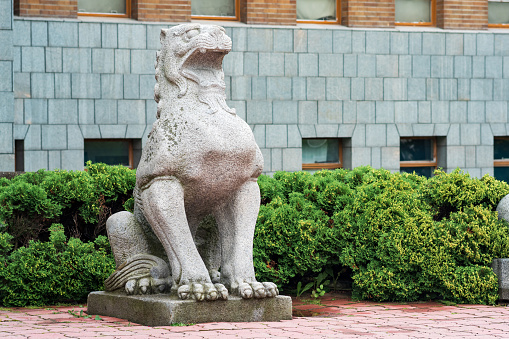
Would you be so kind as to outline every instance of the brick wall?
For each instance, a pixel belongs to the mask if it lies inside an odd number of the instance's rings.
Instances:
[[[371,1],[359,0],[342,0],[342,24],[351,27],[394,27],[395,15],[394,0],[380,0],[376,1],[372,0]]]
[[[241,21],[250,24],[290,25],[296,25],[296,0],[275,0],[271,1],[263,0],[240,0],[241,17]]]
[[[77,14],[77,0],[14,0],[14,13],[15,15],[31,17],[33,16],[40,17],[53,17],[72,18],[76,18]]]
[[[182,22],[190,21],[191,17],[191,0],[132,0],[131,7],[132,18],[141,21],[159,21]]]
[[[473,29],[477,30],[482,29],[487,29],[488,19],[488,2],[485,0],[437,0],[437,26],[446,29]]]

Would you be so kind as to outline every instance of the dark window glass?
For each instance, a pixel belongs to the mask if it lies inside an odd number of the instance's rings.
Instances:
[[[433,146],[433,139],[407,139],[405,138],[400,140],[400,161],[434,161]]]
[[[435,169],[434,167],[401,167],[400,170],[402,172],[410,173],[414,173],[418,175],[424,176],[428,178],[432,177]]]
[[[110,165],[121,165],[128,166],[130,165],[129,156],[129,152],[130,142],[125,140],[119,141],[85,141],[84,146],[84,153],[85,163],[90,160],[94,163],[104,163]]]
[[[191,14],[194,16],[214,16],[235,17],[235,0],[191,0]]]
[[[490,0],[488,3],[488,24],[509,24],[509,1],[505,0],[499,0],[494,1]]]
[[[339,139],[303,139],[302,150],[302,158],[304,164],[319,163],[340,163],[339,154]]]
[[[509,183],[509,167],[494,167],[494,175],[497,180],[501,180],[505,181]]]
[[[24,171],[24,140],[15,140],[15,171]]]
[[[503,139],[495,138],[494,143],[494,159],[496,160],[509,159],[509,139]]]

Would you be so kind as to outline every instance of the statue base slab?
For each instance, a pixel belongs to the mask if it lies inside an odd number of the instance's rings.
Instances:
[[[88,306],[87,313],[91,315],[102,315],[125,319],[134,323],[149,326],[165,326],[177,323],[187,324],[194,323],[219,322],[250,322],[292,320],[292,299],[287,296],[278,296],[274,298],[256,299],[243,299],[239,297],[229,296],[228,301],[206,301],[198,302],[194,300],[180,300],[177,296],[165,294],[129,296],[122,293],[106,292],[93,292],[88,295]]]

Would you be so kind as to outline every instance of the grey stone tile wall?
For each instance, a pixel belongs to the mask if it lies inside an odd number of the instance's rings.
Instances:
[[[509,135],[509,32],[497,31],[477,32],[356,29],[341,27],[264,27],[232,24],[226,27],[234,47],[224,61],[228,103],[252,128],[265,160],[266,174],[281,170],[300,170],[302,162],[302,138],[343,138],[344,166],[369,165],[399,171],[399,137],[422,136],[440,137],[439,162],[448,172],[459,166],[476,176],[493,172],[493,137]],[[0,21],[0,43],[9,47],[0,52],[0,96],[1,104],[0,170],[10,170],[13,165],[13,138],[25,139],[25,169],[54,168],[78,169],[83,167],[83,140],[94,138],[146,138],[155,119],[156,107],[153,97],[155,54],[159,47],[159,30],[171,25],[131,22],[91,22],[13,18],[8,22]]]

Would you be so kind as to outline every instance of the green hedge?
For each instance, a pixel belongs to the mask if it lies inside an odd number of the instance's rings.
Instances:
[[[506,222],[497,220],[496,205],[509,191],[509,186],[488,176],[476,180],[458,170],[450,174],[439,171],[430,180],[411,174],[401,174],[361,167],[353,170],[319,171],[312,175],[306,172],[277,172],[273,177],[261,176],[259,180],[262,202],[255,232],[254,261],[257,278],[262,281],[274,281],[282,288],[291,288],[324,272],[334,272],[335,277],[342,272],[353,280],[353,296],[358,299],[408,301],[440,298],[460,303],[496,303],[498,284],[490,265],[493,258],[508,257],[509,229]],[[135,172],[121,167],[112,167],[100,164],[88,164],[87,171],[41,171],[18,176],[10,180],[0,178],[0,229],[0,288],[0,302],[4,305],[18,306],[47,304],[69,300],[83,300],[90,291],[102,288],[102,282],[115,267],[104,235],[104,223],[108,215],[133,204],[130,197],[135,181]]]

